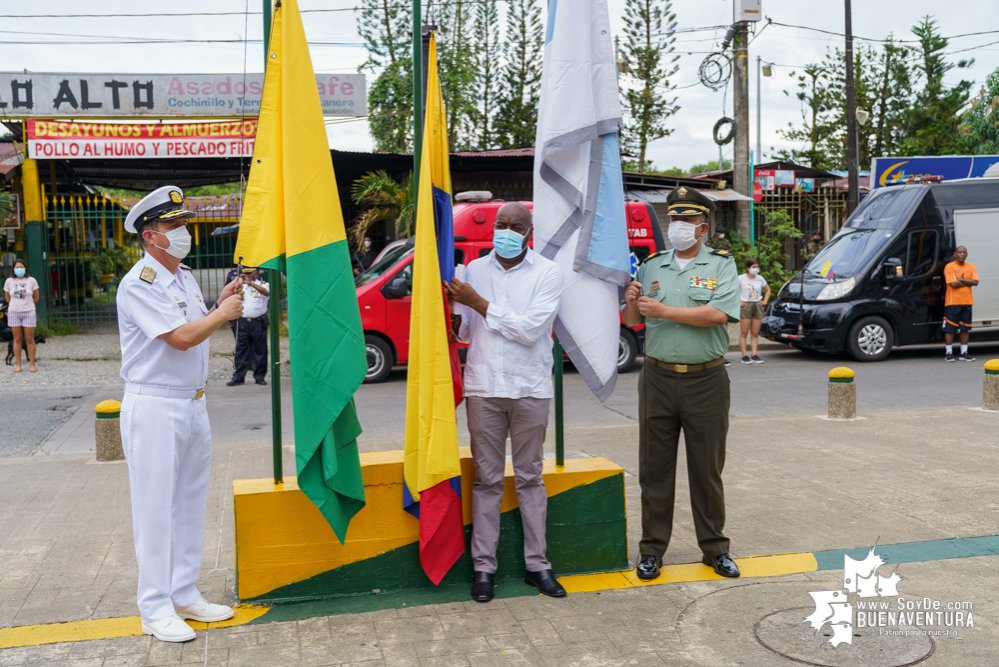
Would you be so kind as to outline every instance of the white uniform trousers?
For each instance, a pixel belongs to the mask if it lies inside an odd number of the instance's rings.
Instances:
[[[131,491],[134,541],[139,572],[137,592],[138,606],[143,622],[154,622],[198,601],[201,595],[196,585],[201,569],[208,487],[211,469],[211,433],[204,395],[199,399],[173,398],[125,393],[120,414],[122,444],[128,467]]]

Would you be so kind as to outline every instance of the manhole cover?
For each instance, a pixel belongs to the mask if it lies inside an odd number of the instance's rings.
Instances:
[[[812,610],[807,608],[796,608],[770,614],[759,621],[755,629],[757,639],[763,646],[780,655],[802,663],[827,667],[902,667],[920,662],[930,656],[934,649],[933,639],[913,626],[898,626],[891,629],[916,633],[909,635],[881,635],[878,628],[853,628],[852,644],[841,643],[835,648],[828,642],[833,633],[828,624],[817,634],[805,620]]]

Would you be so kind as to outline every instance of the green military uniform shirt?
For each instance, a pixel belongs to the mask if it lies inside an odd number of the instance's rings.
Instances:
[[[681,270],[674,258],[674,250],[650,256],[639,268],[636,280],[641,283],[643,295],[660,301],[668,306],[687,307],[710,305],[725,313],[729,322],[738,322],[740,313],[738,276],[734,258],[728,254],[716,254],[703,245],[697,255]],[[700,364],[719,358],[728,351],[730,342],[726,325],[699,327],[666,320],[642,317],[642,321],[646,326],[645,351],[647,355],[669,363],[684,364]]]

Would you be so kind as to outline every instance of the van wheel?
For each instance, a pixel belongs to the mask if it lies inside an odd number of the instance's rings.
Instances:
[[[363,383],[379,383],[384,381],[392,371],[393,354],[388,344],[378,336],[366,335],[365,340],[367,363],[367,372]]]
[[[863,317],[853,324],[850,330],[847,343],[847,351],[852,359],[863,362],[872,362],[884,360],[889,354],[894,340],[893,330],[885,319],[875,316]]]
[[[634,366],[638,350],[638,343],[634,333],[629,330],[622,327],[619,334],[619,347],[617,365],[617,373],[623,373],[628,372]]]

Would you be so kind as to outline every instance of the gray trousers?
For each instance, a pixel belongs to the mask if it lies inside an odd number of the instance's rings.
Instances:
[[[526,398],[521,399],[468,397],[466,401],[467,417],[476,476],[472,491],[473,530],[471,552],[475,571],[495,573],[497,569],[496,552],[499,538],[501,502],[504,490],[506,443],[508,432],[512,445],[512,459],[523,526],[526,570],[533,572],[552,569],[545,556],[546,537],[547,494],[543,479],[543,446],[548,419],[550,399]]]

